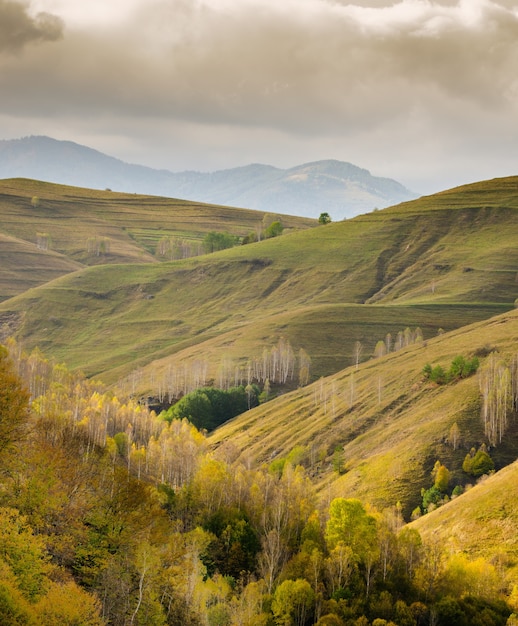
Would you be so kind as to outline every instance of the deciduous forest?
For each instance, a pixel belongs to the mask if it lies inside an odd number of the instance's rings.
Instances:
[[[378,511],[356,499],[318,497],[307,471],[294,458],[253,468],[238,460],[238,451],[230,441],[210,449],[205,436],[185,418],[162,419],[130,398],[117,398],[113,392],[35,351],[28,355],[12,340],[0,353],[0,427],[1,431],[0,522],[0,612],[3,624],[60,625],[162,625],[253,626],[296,625],[341,626],[504,625],[518,604],[518,589],[508,590],[501,563],[454,552],[441,541],[424,541],[417,530],[406,523],[398,505]],[[436,486],[446,479],[443,468],[435,466]],[[496,434],[502,417],[496,416]]]

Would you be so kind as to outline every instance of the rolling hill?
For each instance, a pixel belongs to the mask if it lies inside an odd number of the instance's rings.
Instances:
[[[37,136],[20,139],[0,141],[0,178],[23,177],[97,189],[111,189],[133,193],[178,197],[195,201],[243,207],[268,212],[316,217],[323,211],[328,211],[337,220],[413,198],[417,196],[395,180],[373,176],[366,170],[349,163],[333,160],[313,162],[286,169],[257,164],[212,172],[183,171],[175,173],[127,163],[75,143]]]
[[[242,237],[263,227],[263,220],[281,219],[286,230],[316,226],[316,220],[286,216],[267,215],[255,211],[149,196],[140,196],[77,188],[23,179],[0,180],[0,235],[6,239],[0,250],[0,300],[22,292],[31,287],[47,282],[53,278],[90,265],[130,263],[155,263],[177,257],[198,254],[203,239],[208,232],[218,230]],[[160,254],[161,241],[166,244]]]
[[[486,439],[481,418],[481,399],[477,375],[448,385],[437,385],[425,379],[422,372],[425,363],[440,364],[446,369],[456,355],[479,356],[483,364],[489,352],[496,351],[500,359],[508,364],[518,351],[518,311],[511,312],[470,325],[361,364],[357,369],[353,366],[260,406],[226,423],[209,436],[209,441],[216,446],[230,440],[252,465],[289,457],[297,449],[298,460],[306,465],[327,500],[336,497],[356,497],[381,509],[401,503],[406,520],[419,503],[421,487],[427,489],[433,484],[431,472],[437,459],[448,467],[456,480],[467,480],[461,469],[464,458],[472,447],[479,447]],[[518,458],[518,421],[514,415],[509,425],[508,436],[492,453],[499,469]],[[333,453],[337,447],[344,452],[344,470],[339,474],[333,467]],[[461,443],[455,449],[449,442],[449,434],[454,422],[459,426]]]
[[[242,363],[287,336],[296,352],[302,347],[312,359],[312,377],[327,375],[350,364],[355,341],[364,343],[364,359],[371,355],[378,339],[409,327],[423,326],[425,338],[512,309],[516,294],[518,222],[517,178],[507,178],[459,188],[342,222],[294,232],[276,238],[207,255],[165,263],[107,264],[82,269],[0,303],[0,314],[18,320],[17,336],[29,347],[38,346],[55,358],[112,382],[157,359],[190,360],[198,350],[216,369],[224,355],[221,341],[234,359]],[[145,248],[146,235],[157,238],[168,231],[151,226],[136,197],[130,215],[122,212],[111,218],[110,228],[132,242],[132,250],[150,261],[152,246]],[[79,225],[63,216],[76,214],[75,203],[57,202],[61,214],[54,227],[60,229],[57,248],[75,260],[74,243]],[[9,235],[20,236],[33,227],[25,196],[23,219],[17,218],[16,203],[6,204],[13,213]],[[96,223],[108,203],[89,204],[85,191],[81,214],[87,213]],[[148,383],[155,375],[139,377],[138,392],[153,393]],[[213,216],[212,226],[222,222],[230,229],[220,209],[206,208]],[[42,202],[42,210],[57,211],[53,202]],[[124,207],[129,197],[115,195]],[[124,228],[130,217],[142,220]],[[199,220],[208,229],[206,211]]]
[[[31,244],[59,275],[36,287],[28,282],[24,291],[0,303],[0,324],[29,350],[37,346],[49,356],[112,384],[114,389],[137,397],[167,395],[172,378],[196,374],[198,381],[218,384],[222,368],[227,368],[224,383],[245,382],[253,361],[291,344],[296,361],[300,349],[311,359],[310,384],[299,388],[297,378],[272,387],[271,394],[279,396],[227,422],[208,436],[207,444],[221,453],[226,449],[247,467],[262,465],[280,468],[287,459],[303,465],[320,493],[324,509],[334,496],[355,497],[380,509],[399,505],[406,521],[421,502],[422,492],[433,486],[432,470],[437,460],[451,471],[450,491],[476,481],[461,469],[465,455],[489,441],[481,417],[481,396],[478,374],[446,384],[433,383],[422,374],[426,363],[447,368],[455,357],[478,358],[483,369],[493,352],[508,368],[518,352],[518,312],[515,308],[518,270],[518,176],[461,187],[344,221],[312,228],[314,221],[294,221],[282,236],[201,256],[159,262],[153,253],[163,233],[199,237],[209,229],[222,228],[238,234],[257,224],[257,214],[161,199],[73,189],[25,181],[7,181],[10,191],[2,194],[2,235],[12,250],[31,251],[29,234],[55,228],[50,251]],[[511,578],[515,582],[516,512],[508,501],[516,491],[514,462],[518,455],[518,416],[511,410],[503,439],[489,448],[497,474],[414,523],[424,535],[435,534],[439,523],[445,539],[471,555],[497,559],[498,544],[503,545]],[[74,238],[79,231],[91,237],[108,231],[117,255],[88,256]],[[391,350],[374,359],[375,346],[391,334]],[[175,206],[175,220],[158,225]],[[4,269],[3,282],[9,290],[13,279]],[[40,279],[46,281],[44,262]]]

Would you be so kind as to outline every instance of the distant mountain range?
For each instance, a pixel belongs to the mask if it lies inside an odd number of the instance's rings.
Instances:
[[[281,169],[267,165],[255,164],[207,173],[193,171],[173,172],[127,163],[82,145],[68,141],[60,141],[44,136],[32,136],[13,140],[0,140],[0,178],[21,177],[90,188],[149,194],[300,216],[317,217],[322,212],[327,212],[336,220],[382,208],[413,199],[417,196],[395,180],[372,176],[369,171],[349,163],[335,160],[325,160],[301,165],[288,169]]]

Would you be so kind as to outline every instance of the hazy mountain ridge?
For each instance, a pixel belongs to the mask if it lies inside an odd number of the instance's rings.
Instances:
[[[341,219],[415,198],[417,196],[395,180],[373,176],[369,171],[349,163],[335,160],[326,160],[303,164],[285,170],[268,165],[254,164],[207,173],[193,171],[173,172],[127,163],[87,147],[68,141],[58,141],[42,135],[13,140],[0,140],[0,178],[24,177],[77,186],[166,196],[234,206],[241,206],[257,210],[314,217],[326,210],[336,219]]]

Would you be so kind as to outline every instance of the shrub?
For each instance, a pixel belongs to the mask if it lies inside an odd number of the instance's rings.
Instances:
[[[475,477],[479,477],[485,474],[491,473],[494,469],[494,463],[488,452],[483,448],[481,447],[477,452],[471,451],[465,457],[462,467],[463,471]]]
[[[479,360],[476,356],[469,360],[462,356],[456,356],[453,360],[448,371],[445,371],[441,365],[437,365],[433,367],[428,362],[423,368],[422,373],[424,377],[439,385],[444,384],[469,377],[475,373],[479,366]]]

